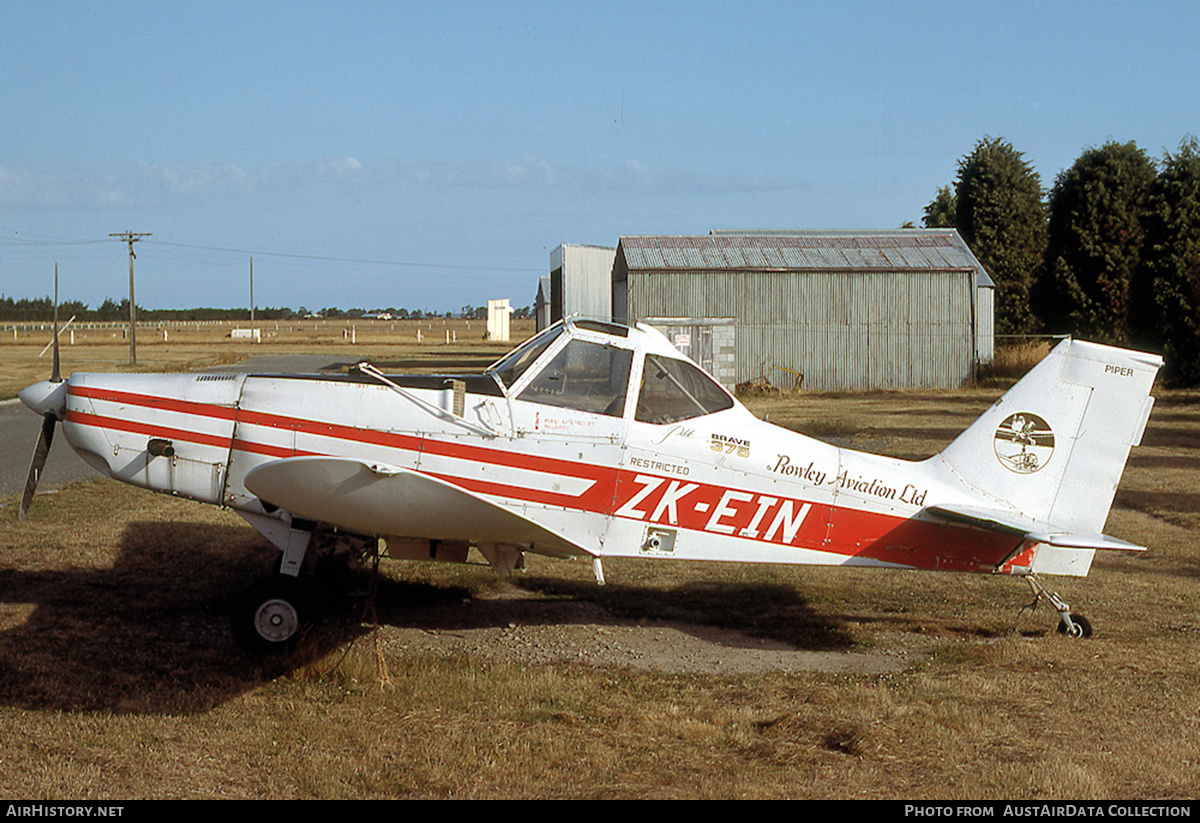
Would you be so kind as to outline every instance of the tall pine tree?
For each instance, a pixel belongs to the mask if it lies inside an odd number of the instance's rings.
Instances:
[[[925,228],[933,229],[940,228],[956,228],[956,218],[957,208],[953,191],[948,186],[944,186],[939,189],[934,200],[925,207],[922,223]]]
[[[1000,334],[1018,334],[1035,331],[1036,321],[1030,309],[1030,292],[1040,270],[1047,243],[1046,213],[1040,177],[1011,144],[1000,138],[983,138],[972,152],[960,160],[955,188],[956,224],[961,235],[996,283],[996,329]]]
[[[1108,143],[1101,147],[1089,149],[1070,168],[1059,174],[1050,193],[1048,249],[1042,278],[1034,292],[1034,311],[1044,320],[1049,330],[1112,343],[1127,343],[1129,336],[1130,283],[1139,265],[1143,244],[1142,218],[1156,171],[1153,161],[1134,143]]]
[[[1167,373],[1174,382],[1184,385],[1200,385],[1200,144],[1195,137],[1188,137],[1175,155],[1168,153],[1162,163],[1161,171],[1151,187],[1145,221],[1145,241],[1142,266],[1135,281],[1131,320],[1134,333],[1142,342],[1161,343],[1166,357]]]

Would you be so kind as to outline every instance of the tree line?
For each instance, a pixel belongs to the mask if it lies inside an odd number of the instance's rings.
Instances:
[[[332,306],[311,312],[302,305],[299,309],[266,307],[255,309],[255,318],[262,320],[294,320],[315,317],[327,319],[352,319],[384,317],[388,319],[430,319],[455,317],[453,313],[389,307],[385,309],[368,310],[359,308],[344,310]],[[243,321],[249,319],[249,310],[245,308],[230,309],[212,308],[168,309],[147,309],[138,304],[136,311],[138,322],[205,321]],[[59,317],[62,323],[74,315],[79,322],[127,322],[129,318],[129,298],[118,301],[109,298],[94,310],[81,301],[63,301],[59,303]],[[54,300],[50,297],[17,299],[0,295],[0,322],[49,322],[54,315]],[[464,306],[460,316],[470,319],[487,317],[487,307]],[[522,319],[532,316],[532,307],[514,309],[513,319]]]
[[[1165,354],[1167,378],[1179,385],[1200,385],[1200,144],[1194,136],[1183,140],[1178,150],[1155,161],[1133,142],[1110,142],[1088,149],[1045,190],[1039,175],[1008,140],[986,137],[959,161],[954,184],[942,187],[924,210],[923,225],[928,228],[956,228],[996,283],[996,328],[998,334],[1056,333],[1157,351]]]
[[[86,303],[75,300],[59,302],[58,311],[60,323],[73,316],[80,322],[127,322],[129,318],[129,298],[116,301],[110,298],[105,300],[97,309],[90,309]],[[250,315],[247,309],[224,309],[214,308],[174,309],[163,310],[147,309],[138,304],[137,315],[139,322],[175,321],[244,320]],[[51,297],[15,299],[11,297],[0,295],[0,322],[48,322],[54,317],[54,302]],[[261,308],[255,310],[256,318],[267,320],[294,318],[297,314],[288,308]]]

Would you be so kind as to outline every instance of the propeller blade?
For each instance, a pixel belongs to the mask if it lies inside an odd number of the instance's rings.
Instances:
[[[53,322],[53,360],[51,382],[61,382],[60,369],[60,356],[58,338],[59,334],[58,319],[58,267],[56,262],[55,267],[55,292]]]
[[[44,416],[38,439],[34,450],[29,473],[19,510],[19,520],[24,521],[43,471],[54,434],[57,417],[51,412],[47,412]]]
[[[43,412],[43,420],[39,435],[33,454],[24,492],[19,509],[19,520],[24,521],[43,471],[54,435],[55,427],[62,410],[46,410],[47,400],[54,397],[54,392],[44,391],[48,384],[37,384],[24,390],[21,396],[24,403]],[[52,374],[49,383],[61,384],[58,315],[58,267],[56,262],[55,269],[53,327],[53,357]],[[36,401],[28,399],[25,393],[35,389]],[[60,398],[61,402],[65,405],[65,401]]]

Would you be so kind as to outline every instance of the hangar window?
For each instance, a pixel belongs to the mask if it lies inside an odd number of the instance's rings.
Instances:
[[[635,419],[640,422],[667,424],[731,408],[735,403],[720,386],[701,370],[688,362],[663,356],[648,354],[645,360]]]
[[[519,399],[535,403],[618,417],[623,415],[631,368],[632,351],[581,340],[573,339],[565,346],[522,392]]]

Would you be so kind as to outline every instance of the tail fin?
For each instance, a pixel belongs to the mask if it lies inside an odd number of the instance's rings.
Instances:
[[[1103,528],[1131,447],[1139,443],[1154,402],[1150,391],[1163,359],[1156,355],[1066,339],[945,449],[938,458],[962,480],[1006,508],[1012,508],[1037,521],[1080,532],[1100,533]]]

